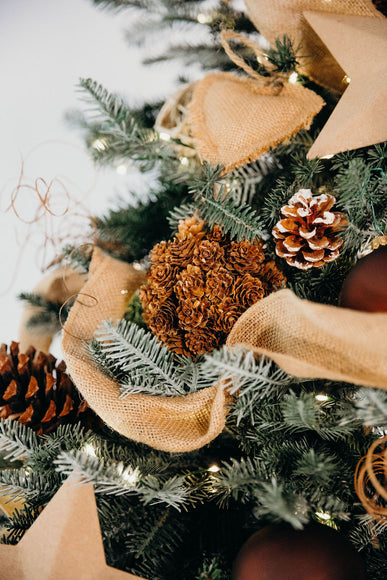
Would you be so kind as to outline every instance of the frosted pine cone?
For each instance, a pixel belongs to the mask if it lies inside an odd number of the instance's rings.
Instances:
[[[290,199],[288,204],[281,208],[282,219],[276,224],[272,232],[273,236],[277,241],[276,246],[276,254],[285,259],[289,265],[305,270],[315,267],[320,268],[328,262],[332,262],[338,257],[343,241],[336,234],[349,223],[343,213],[330,211],[336,200],[334,196],[326,194],[313,197],[311,190],[307,189],[301,189]]]

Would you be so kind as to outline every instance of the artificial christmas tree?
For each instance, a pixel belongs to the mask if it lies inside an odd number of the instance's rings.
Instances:
[[[386,502],[385,487],[387,408],[386,312],[361,312],[338,306],[343,283],[373,239],[384,234],[387,225],[385,124],[377,114],[377,138],[331,157],[308,159],[309,152],[340,96],[328,88],[326,62],[335,62],[320,39],[323,57],[309,62],[308,42],[294,46],[272,18],[272,48],[251,51],[261,40],[244,12],[222,2],[209,9],[204,2],[116,0],[95,0],[96,4],[117,9],[133,8],[147,14],[154,30],[165,30],[175,20],[208,30],[207,41],[186,47],[174,46],[158,59],[175,56],[198,60],[211,75],[192,80],[165,103],[132,109],[93,80],[81,80],[81,87],[99,113],[81,121],[87,147],[100,165],[128,159],[141,170],[158,175],[148,198],[94,218],[93,252],[65,251],[72,264],[80,263],[90,271],[63,327],[63,350],[70,375],[80,393],[107,425],[96,433],[69,424],[41,437],[13,420],[3,422],[0,442],[8,465],[0,473],[3,493],[25,498],[23,509],[9,517],[4,543],[16,543],[71,473],[94,485],[107,565],[150,580],[230,580],[236,556],[248,538],[277,524],[297,540],[298,552],[291,555],[291,571],[301,578],[308,544],[301,539],[316,524],[337,529],[345,545],[360,553],[369,580],[382,580],[387,570]],[[278,113],[288,92],[295,100],[295,111],[303,110],[305,98],[312,108],[278,131]],[[317,535],[326,558],[325,577],[336,574],[329,529]],[[384,26],[384,15],[367,1],[368,30]],[[343,1],[330,12],[354,16],[360,2]],[[279,558],[277,550],[265,555],[265,565],[272,570]],[[312,10],[328,3],[303,1],[301,10]],[[254,558],[249,564],[249,578],[260,578]],[[340,81],[340,67],[332,64],[332,82]],[[303,25],[297,29],[302,43],[307,20],[296,17]],[[249,1],[247,6],[255,25],[260,22]],[[239,557],[233,570],[244,579]],[[378,78],[376,101],[385,86]],[[13,460],[23,461],[16,470],[9,467]],[[254,3],[270,10],[271,1]]]

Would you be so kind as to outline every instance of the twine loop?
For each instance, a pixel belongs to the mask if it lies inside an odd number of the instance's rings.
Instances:
[[[230,30],[222,30],[220,37],[222,46],[231,61],[248,74],[252,78],[258,81],[265,86],[272,86],[274,94],[280,94],[284,84],[288,77],[286,73],[276,70],[274,65],[268,60],[267,56],[263,51],[261,47],[252,40],[240,34]],[[256,56],[258,61],[263,63],[266,70],[270,73],[269,77],[263,76],[256,71],[241,57],[231,48],[229,40],[237,40],[246,46],[252,49]]]
[[[373,516],[375,520],[385,525],[387,522],[387,490],[386,486],[387,478],[387,436],[377,440],[372,444],[367,453],[359,462],[357,466],[354,478],[356,492],[364,507],[369,514]]]

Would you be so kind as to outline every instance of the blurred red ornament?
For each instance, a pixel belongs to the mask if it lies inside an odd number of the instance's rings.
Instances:
[[[387,312],[387,246],[381,246],[358,261],[345,280],[342,287],[339,303],[343,307],[361,311],[374,312]]]
[[[234,564],[232,580],[365,580],[365,568],[361,557],[349,543],[342,534],[325,525],[315,524],[308,525],[302,530],[295,530],[290,526],[284,525],[269,526],[255,533],[249,538],[240,551]]]

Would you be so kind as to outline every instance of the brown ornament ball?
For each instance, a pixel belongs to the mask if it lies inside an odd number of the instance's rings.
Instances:
[[[365,568],[361,557],[340,533],[324,525],[312,524],[301,530],[296,530],[287,525],[268,526],[252,535],[243,546],[238,555],[234,564],[232,580],[366,580]]]
[[[343,307],[361,311],[372,312],[387,312],[387,246],[380,246],[380,247],[358,261],[345,280],[343,284],[340,296],[339,304]]]

